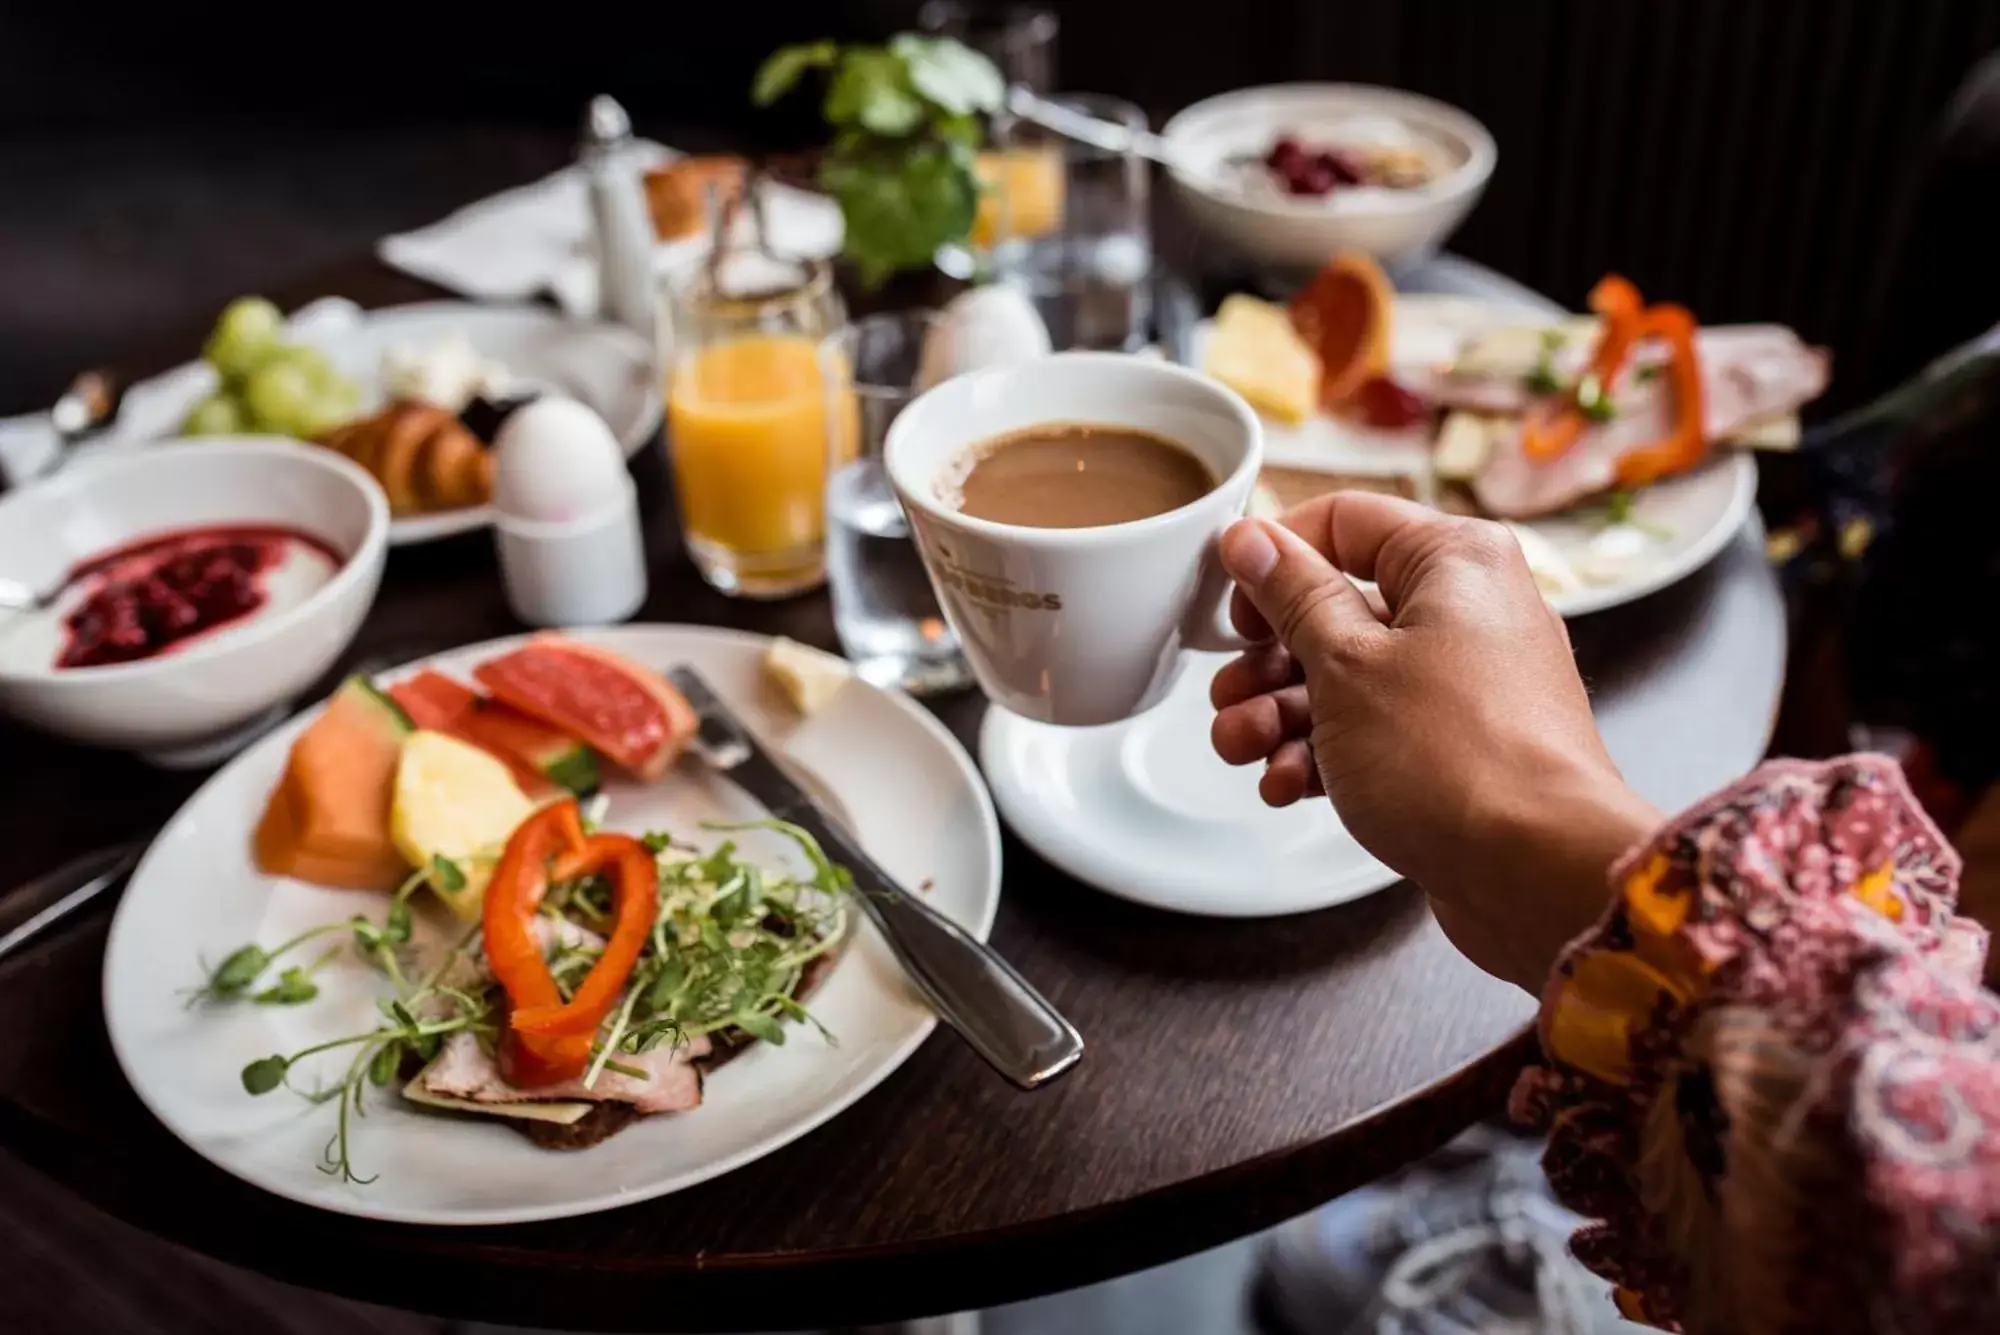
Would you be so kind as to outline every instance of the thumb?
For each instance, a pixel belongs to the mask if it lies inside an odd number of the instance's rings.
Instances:
[[[1222,564],[1237,584],[1240,599],[1248,600],[1254,616],[1237,607],[1238,629],[1255,639],[1268,629],[1303,663],[1359,633],[1379,631],[1382,626],[1358,588],[1313,547],[1286,527],[1258,519],[1244,519],[1234,524],[1224,533],[1220,546]]]

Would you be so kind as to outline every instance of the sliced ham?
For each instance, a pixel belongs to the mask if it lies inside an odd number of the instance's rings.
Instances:
[[[1674,404],[1664,375],[1641,381],[1629,376],[1622,378],[1616,397],[1616,416],[1609,422],[1586,430],[1571,450],[1552,462],[1531,461],[1524,452],[1519,421],[1492,433],[1491,455],[1472,483],[1473,495],[1486,513],[1505,519],[1529,519],[1563,509],[1613,486],[1618,462],[1629,451],[1657,442],[1671,430]],[[1827,354],[1803,343],[1791,331],[1775,326],[1743,326],[1701,331],[1704,433],[1710,442],[1725,441],[1772,419],[1788,416],[1824,391],[1829,371]]]
[[[678,1046],[662,1045],[645,1054],[619,1053],[617,1063],[647,1072],[644,1080],[605,1068],[591,1087],[586,1088],[581,1078],[531,1090],[518,1089],[504,1082],[494,1059],[487,1055],[474,1035],[462,1031],[449,1035],[437,1057],[418,1077],[424,1089],[435,1095],[491,1105],[525,1102],[625,1102],[646,1113],[685,1111],[701,1105],[702,1079],[693,1062],[711,1051],[707,1037],[698,1037]]]
[[[1718,402],[1726,403],[1744,386],[1761,395],[1780,388],[1799,395],[1785,412],[1815,397],[1823,390],[1828,372],[1828,354],[1804,343],[1793,330],[1776,324],[1702,327],[1696,337],[1713,422]],[[1490,371],[1466,375],[1452,370],[1398,369],[1397,374],[1413,390],[1440,407],[1498,415],[1524,414],[1533,398],[1525,383],[1534,363],[1516,366],[1517,359],[1501,358]],[[1571,339],[1560,346],[1550,359],[1552,372],[1562,383],[1573,383],[1587,364],[1593,340]],[[1664,346],[1648,342],[1633,354],[1632,367],[1659,365],[1667,358]],[[1617,401],[1622,409],[1627,398],[1648,387],[1626,375],[1618,388]]]

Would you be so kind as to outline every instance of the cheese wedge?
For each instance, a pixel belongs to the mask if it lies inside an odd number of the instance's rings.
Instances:
[[[1321,374],[1320,358],[1293,327],[1288,313],[1280,307],[1239,293],[1224,300],[1217,314],[1207,345],[1203,370],[1244,396],[1255,408],[1285,422],[1303,422],[1317,409]]]
[[[763,660],[764,672],[802,715],[809,716],[829,703],[852,677],[852,667],[846,660],[785,638],[772,640]]]

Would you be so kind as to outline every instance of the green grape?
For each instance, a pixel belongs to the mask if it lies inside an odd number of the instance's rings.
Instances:
[[[352,419],[355,415],[353,404],[343,402],[336,396],[323,392],[314,396],[307,408],[295,424],[298,434],[304,439],[314,439]]]
[[[251,422],[259,429],[289,435],[302,434],[308,425],[316,395],[309,373],[291,358],[270,358],[259,364],[244,381],[243,396]]]
[[[195,405],[181,424],[181,434],[187,436],[242,434],[246,425],[241,405],[225,392],[217,391]]]
[[[264,298],[246,297],[234,301],[222,312],[203,350],[204,357],[225,377],[247,376],[280,336],[284,318],[275,306]]]

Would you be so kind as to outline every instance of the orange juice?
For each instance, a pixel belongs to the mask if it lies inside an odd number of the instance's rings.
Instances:
[[[983,189],[970,237],[973,247],[984,250],[1003,240],[1033,240],[1056,231],[1062,223],[1065,191],[1065,160],[1059,144],[1011,148],[979,154],[974,167]]]
[[[701,347],[681,361],[670,374],[667,395],[670,442],[681,517],[690,543],[709,561],[724,561],[744,572],[746,587],[759,579],[817,579],[823,533],[823,493],[830,448],[829,405],[844,442],[856,439],[858,407],[851,388],[841,386],[830,396],[816,340],[800,335],[750,335]]]

